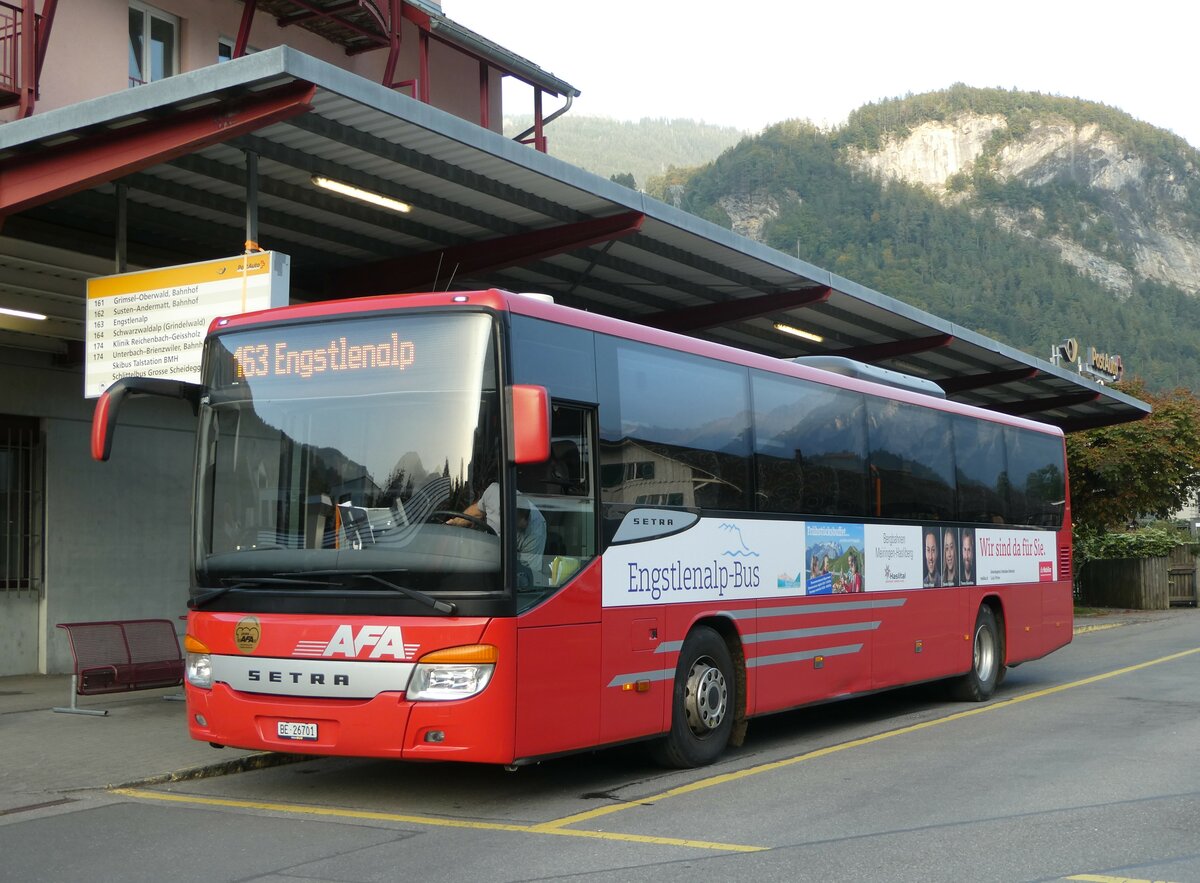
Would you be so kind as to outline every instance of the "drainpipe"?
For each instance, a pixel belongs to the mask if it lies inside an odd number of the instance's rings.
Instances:
[[[568,111],[573,103],[573,96],[568,93],[565,97],[565,104],[560,108],[543,119],[539,121],[536,119],[537,115],[535,112],[535,124],[523,132],[515,136],[513,140],[522,142],[531,134],[541,129],[544,129],[548,124]],[[539,99],[541,94],[540,89],[538,93]]]

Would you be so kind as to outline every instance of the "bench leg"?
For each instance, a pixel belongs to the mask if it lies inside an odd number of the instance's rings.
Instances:
[[[71,679],[70,696],[70,707],[56,707],[51,710],[60,713],[69,713],[99,716],[107,716],[108,710],[78,708],[77,703],[77,675],[73,674]]]

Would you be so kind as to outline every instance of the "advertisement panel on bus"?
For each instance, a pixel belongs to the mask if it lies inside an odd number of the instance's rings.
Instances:
[[[626,515],[612,545],[604,553],[603,603],[607,608],[647,604],[845,594],[956,586],[1045,582],[1058,579],[1054,555],[1056,535],[1051,531],[924,525],[889,525],[812,521],[782,522],[758,519],[706,518],[670,510],[636,509]]]

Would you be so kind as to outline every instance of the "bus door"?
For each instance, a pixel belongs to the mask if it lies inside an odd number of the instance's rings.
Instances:
[[[595,561],[597,540],[597,501],[593,462],[595,417],[593,410],[553,400],[551,418],[551,458],[546,462],[517,468],[517,507],[530,509],[530,526],[544,531],[545,542],[537,562],[518,561],[517,594],[518,656],[516,726],[516,752],[519,757],[534,757],[599,743],[600,711],[596,686],[601,676],[600,573]]]
[[[670,643],[666,636],[665,604],[609,607],[603,610],[603,662],[601,676],[601,742],[609,743],[634,739],[663,730],[665,712],[673,689],[675,656],[666,652]],[[620,579],[623,574],[615,574],[612,578]]]
[[[679,645],[667,636],[666,605],[657,591],[636,591],[633,602],[612,600],[603,610],[603,664],[601,680],[601,740],[606,743],[628,740],[663,731],[674,682],[675,655],[668,650]],[[661,491],[667,464],[637,444],[608,442],[601,447],[600,479],[604,497],[601,513],[605,549],[616,541],[605,561],[608,588],[644,589],[653,582],[638,550],[653,547],[656,538],[676,530],[667,524],[681,516],[695,521],[695,515],[657,507],[682,505],[682,499]]]

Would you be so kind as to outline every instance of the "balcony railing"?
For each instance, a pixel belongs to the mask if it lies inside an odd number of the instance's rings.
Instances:
[[[0,104],[9,104],[14,103],[19,92],[20,84],[21,9],[9,3],[0,2],[0,92],[5,93]]]
[[[27,116],[32,113],[38,94],[39,79],[58,0],[41,0],[42,13],[36,13],[38,0],[0,0],[0,107],[19,106],[19,116]]]

